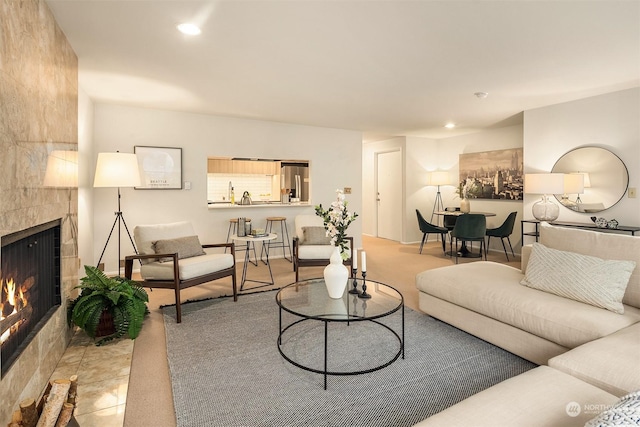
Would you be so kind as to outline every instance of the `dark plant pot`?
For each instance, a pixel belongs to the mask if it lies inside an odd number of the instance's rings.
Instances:
[[[104,310],[101,315],[99,323],[96,330],[96,337],[101,337],[110,335],[115,333],[115,326],[113,320],[113,316],[108,310]]]

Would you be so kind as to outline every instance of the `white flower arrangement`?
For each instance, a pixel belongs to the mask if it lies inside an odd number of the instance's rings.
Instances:
[[[315,206],[316,215],[322,217],[325,229],[327,230],[327,234],[331,239],[331,244],[339,248],[343,260],[350,258],[350,249],[346,237],[346,231],[348,227],[358,216],[356,212],[350,212],[347,208],[347,202],[342,190],[336,190],[337,198],[327,210],[323,209],[322,204]]]

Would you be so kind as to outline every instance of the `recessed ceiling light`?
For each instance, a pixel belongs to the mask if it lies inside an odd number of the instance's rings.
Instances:
[[[201,29],[196,25],[192,23],[183,23],[179,25],[178,24],[177,28],[179,31],[186,35],[198,35],[201,33]]]
[[[473,94],[477,97],[477,98],[482,99],[486,98],[488,95],[488,93],[484,92],[477,92]]]
[[[456,127],[455,123],[448,123],[443,126],[448,129],[452,129]]]

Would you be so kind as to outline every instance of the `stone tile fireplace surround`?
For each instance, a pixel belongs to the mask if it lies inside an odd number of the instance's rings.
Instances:
[[[37,225],[64,218],[71,209],[72,220],[77,222],[77,188],[51,188],[43,185],[48,155],[55,150],[77,151],[78,131],[78,115],[77,58],[55,20],[44,0],[15,1],[11,0],[0,0],[0,236],[24,230]],[[38,397],[66,348],[72,332],[66,325],[66,303],[78,281],[77,245],[71,234],[70,221],[64,221],[61,231],[61,305],[48,320],[0,380],[0,423],[8,423],[11,414],[21,400],[28,397]]]

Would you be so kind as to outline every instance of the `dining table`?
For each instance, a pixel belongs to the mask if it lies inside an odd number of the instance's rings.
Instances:
[[[482,256],[481,254],[477,254],[472,252],[467,248],[466,241],[462,241],[461,247],[458,251],[458,256],[462,257],[473,258],[478,258]],[[459,211],[437,211],[433,213],[441,216],[449,215],[454,216],[459,216],[465,214],[465,212]],[[488,217],[496,216],[496,213],[491,212],[475,211],[470,211],[469,214],[481,214]],[[445,254],[450,256],[454,256],[453,250],[451,250]]]

